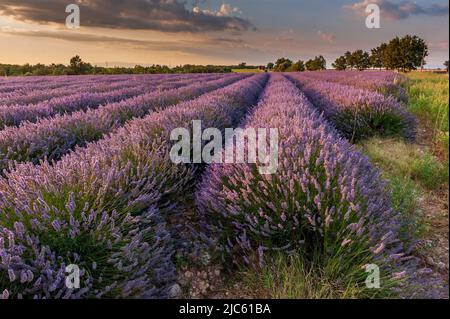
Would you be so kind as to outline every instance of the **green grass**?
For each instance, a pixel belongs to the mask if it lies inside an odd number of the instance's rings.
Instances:
[[[389,139],[373,138],[359,144],[362,152],[368,156],[370,161],[379,168],[383,176],[387,181],[387,187],[391,194],[393,208],[400,213],[402,226],[401,233],[401,238],[404,243],[408,244],[415,240],[420,239],[425,232],[426,228],[423,222],[423,214],[420,208],[419,200],[429,193],[437,192],[448,187],[448,183],[449,171],[448,164],[441,163],[438,158],[432,155],[428,149],[416,144],[407,143],[403,140],[399,139]]]
[[[381,169],[385,177],[406,178],[414,182],[418,187],[428,190],[434,190],[448,186],[448,178],[449,176],[448,163],[441,163],[438,158],[431,154],[428,148],[423,148],[415,144],[411,144],[399,139],[389,139],[373,138],[361,143],[360,146],[371,162]]]
[[[434,139],[442,145],[448,154],[449,144],[449,81],[448,74],[439,74],[427,72],[413,72],[406,74],[409,80],[403,84],[409,96],[409,110],[419,117],[424,117],[432,123],[434,132]]]
[[[421,195],[421,191],[418,189],[416,184],[408,177],[401,177],[393,175],[387,178],[389,182],[387,187],[391,194],[392,202],[392,208],[400,213],[400,221],[401,225],[400,234],[400,238],[407,248],[408,247],[423,236],[427,229],[422,221],[423,219],[423,213],[419,206],[418,200]]]
[[[364,281],[367,275],[364,269],[354,266],[351,272],[337,273],[333,270],[341,266],[336,267],[336,263],[340,264],[342,261],[336,258],[331,260],[327,263],[312,263],[306,264],[299,255],[286,256],[281,254],[274,257],[267,265],[258,271],[252,270],[245,271],[241,273],[243,284],[257,293],[257,297],[261,298],[284,299],[343,299],[379,297],[390,297],[395,296],[391,288],[394,282],[381,274],[380,284],[380,288],[374,289],[370,289],[365,286]],[[348,278],[363,278],[357,282]]]

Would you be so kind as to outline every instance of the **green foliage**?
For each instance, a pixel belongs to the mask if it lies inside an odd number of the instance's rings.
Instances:
[[[422,213],[419,207],[418,199],[420,195],[420,191],[412,179],[407,176],[398,176],[394,173],[389,176],[389,174],[385,174],[389,184],[387,186],[391,194],[391,197],[393,209],[400,213],[400,218],[401,228],[399,234],[400,239],[405,243],[407,247],[412,244],[416,240],[418,240],[425,230],[424,225],[421,221]]]
[[[417,188],[422,189],[436,189],[440,187],[447,187],[448,177],[448,165],[443,164],[426,149],[422,149],[417,145],[406,143],[399,139],[389,139],[373,138],[361,144],[364,152],[369,157],[370,161],[382,169],[388,178],[407,178],[414,182]]]
[[[363,51],[364,50],[357,50],[352,53],[352,54],[355,66],[355,68],[359,70],[363,70],[369,68],[370,66],[370,62],[369,55],[368,53]]]
[[[303,61],[301,60],[299,60],[290,67],[287,71],[300,72],[301,72],[305,71],[305,65]]]
[[[317,261],[307,263],[298,255],[293,255],[287,256],[279,254],[273,257],[271,261],[258,271],[253,270],[249,270],[242,272],[242,281],[245,285],[260,293],[258,297],[277,299],[336,299],[382,297],[393,297],[394,295],[390,287],[393,283],[389,278],[382,278],[381,282],[384,284],[378,289],[368,289],[363,283],[367,273],[359,267],[350,264],[346,272],[338,272],[339,267],[334,267],[343,261],[337,258],[328,260],[324,263]],[[355,278],[361,278],[363,279],[355,282]]]
[[[92,65],[88,63],[83,62],[81,58],[77,55],[70,59],[69,74],[72,75],[78,75],[87,74],[91,73],[92,67]]]
[[[357,115],[353,110],[347,109],[333,115],[330,119],[338,130],[347,138],[351,141],[355,142],[375,136],[382,136],[386,137],[393,136],[401,136],[408,127],[401,115],[389,112],[377,112],[370,108],[364,108],[362,106]]]
[[[341,56],[337,58],[333,64],[332,62],[332,67],[337,70],[346,70],[347,68],[347,64],[345,56]]]
[[[291,67],[293,63],[292,60],[284,58],[279,58],[275,63],[274,70],[278,72],[282,72],[286,71]]]
[[[346,51],[343,57],[344,57],[348,68],[353,69],[355,65],[354,58],[351,52],[350,51]]]
[[[164,65],[159,65],[145,66],[137,65],[134,67],[107,67],[93,66],[89,63],[84,62],[79,56],[74,56],[70,61],[68,66],[61,64],[55,64],[45,65],[39,63],[35,65],[26,64],[22,65],[0,64],[0,76],[35,76],[58,75],[101,74],[105,75],[120,74],[157,74],[180,73],[228,73],[232,71],[233,66],[199,65],[192,65],[188,64],[171,68]],[[246,69],[251,69],[256,70],[256,66],[245,66]]]
[[[381,69],[384,65],[384,57],[383,55],[386,49],[387,46],[388,45],[384,43],[379,46],[375,48],[371,49],[371,54],[369,59],[370,65],[371,67],[375,68],[379,68]]]
[[[422,212],[419,206],[419,200],[423,195],[424,181],[423,177],[417,176],[417,171],[432,162],[436,165],[436,159],[427,153],[424,154],[418,147],[412,144],[408,144],[401,140],[394,140],[377,138],[373,138],[361,144],[362,151],[368,156],[370,161],[380,168],[383,176],[388,182],[387,187],[391,195],[392,205],[393,209],[400,213],[400,222],[401,226],[399,236],[407,248],[424,233],[425,229],[422,217]],[[433,174],[436,180],[436,186],[442,185],[446,183],[443,177],[438,176],[439,172],[436,171],[431,173],[428,168],[428,174]]]
[[[362,50],[357,50],[353,52],[348,51],[342,56],[338,57],[332,65],[336,70],[344,70],[348,68],[352,69],[354,68],[358,70],[363,70],[369,68],[371,65],[371,61],[369,53],[365,52]]]
[[[361,50],[357,50],[353,52],[348,51],[342,56],[338,57],[333,65],[334,68],[338,70],[343,70],[348,68],[361,70],[366,69],[371,67],[378,68],[394,69],[405,72],[417,69],[425,64],[425,59],[428,54],[428,48],[424,40],[415,35],[413,36],[407,35],[401,38],[397,37],[393,39],[388,43],[383,43],[377,47],[372,49],[370,54]]]
[[[402,38],[397,37],[393,39],[388,43],[383,52],[383,58],[384,66],[389,69],[396,69],[400,71],[409,71],[414,70],[424,65],[425,63],[424,59],[428,54],[428,48],[424,40],[416,36],[407,35]]]
[[[406,89],[409,96],[409,102],[408,106],[411,112],[421,118],[425,118],[431,124],[435,143],[441,148],[448,158],[449,142],[448,143],[449,129],[449,82],[447,74],[438,74],[427,72],[412,72],[407,75],[409,80],[401,85]]]
[[[449,176],[448,165],[444,165],[439,162],[437,158],[428,153],[426,153],[420,158],[415,159],[412,163],[411,171],[413,179],[419,180],[422,185],[426,188],[432,190],[438,188],[447,181]]]
[[[317,56],[313,59],[308,60],[305,64],[306,69],[309,71],[325,70],[326,68],[326,62],[325,58],[321,55],[319,56]]]

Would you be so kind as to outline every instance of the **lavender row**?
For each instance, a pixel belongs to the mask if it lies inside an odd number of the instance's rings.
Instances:
[[[40,102],[44,102],[54,98],[70,95],[81,92],[106,92],[106,91],[139,84],[137,81],[125,81],[107,82],[99,82],[89,81],[81,83],[69,83],[55,87],[44,87],[37,89],[31,89],[25,88],[0,95],[0,105],[2,108],[10,106],[20,105],[22,106],[35,104]],[[145,82],[149,83],[151,81],[147,80]]]
[[[170,78],[166,76],[138,77],[129,76],[128,78],[113,81],[106,79],[105,80],[93,79],[89,81],[81,82],[78,81],[54,88],[48,88],[42,87],[38,89],[29,90],[28,88],[25,88],[0,95],[0,104],[2,107],[16,105],[24,105],[37,103],[46,101],[53,98],[66,96],[82,92],[89,93],[105,92],[117,89],[135,86],[147,83],[169,81],[170,79],[179,80],[187,78],[186,76],[180,76],[176,78]]]
[[[406,103],[408,99],[406,91],[399,84],[404,81],[404,77],[395,72],[389,71],[322,71],[320,72],[308,72],[304,74],[317,80],[336,82],[341,84],[354,86],[360,88],[379,92],[384,95],[396,97],[399,100]]]
[[[16,91],[25,94],[30,91],[55,88],[73,85],[78,85],[84,83],[107,83],[111,84],[117,82],[122,82],[128,79],[133,78],[137,80],[139,79],[152,78],[169,77],[173,75],[161,75],[115,75],[97,76],[99,75],[91,76],[56,76],[52,77],[46,76],[18,77],[11,77],[4,81],[0,85],[0,94]]]
[[[36,123],[23,122],[19,127],[8,127],[0,132],[0,171],[6,169],[12,161],[23,162],[29,161],[35,164],[44,159],[51,161],[56,160],[76,146],[83,146],[88,142],[97,140],[121,126],[127,121],[136,117],[142,117],[158,108],[162,108],[179,103],[184,100],[189,100],[209,91],[219,88],[234,82],[246,76],[234,74],[222,77],[216,80],[203,82],[196,79],[194,84],[170,90],[152,92],[119,102],[103,105],[96,109],[75,112],[71,114],[57,115],[51,118],[45,118]]]
[[[357,141],[375,135],[387,136],[400,135],[408,139],[414,139],[416,132],[416,122],[414,116],[411,115],[397,99],[391,96],[386,96],[373,91],[361,89],[351,86],[331,82],[316,80],[297,72],[296,74],[287,76],[295,82],[311,101],[337,129],[343,136],[352,141]]]
[[[162,91],[191,83],[200,80],[206,80],[218,78],[216,76],[210,76],[187,79],[181,78],[176,81],[158,80],[140,84],[134,83],[127,85],[119,84],[120,89],[114,89],[115,86],[105,90],[87,90],[83,88],[82,92],[62,97],[56,97],[41,103],[30,105],[4,106],[0,108],[0,130],[7,126],[17,126],[23,121],[35,122],[42,118],[53,116],[57,114],[70,113],[80,110],[84,110],[98,106],[102,104],[117,102],[153,91],[158,90]],[[79,88],[73,92],[79,91]]]
[[[43,81],[51,83],[59,82],[64,81],[74,81],[75,78],[81,81],[84,81],[95,78],[101,78],[118,79],[122,78],[128,75],[81,75],[77,76],[67,75],[62,75],[60,76],[28,76],[24,77],[22,76],[18,76],[4,77],[0,78],[0,87],[6,86],[19,83],[34,84],[38,84],[43,82]]]
[[[159,112],[153,113],[142,119],[135,119],[112,135],[66,156],[54,165],[47,163],[37,166],[28,163],[20,165],[5,178],[0,178],[0,238],[0,288],[5,296],[12,298],[98,298],[165,297],[169,286],[175,279],[175,267],[170,261],[173,251],[170,229],[164,221],[164,215],[174,206],[165,204],[168,198],[182,198],[194,173],[194,168],[172,163],[169,159],[170,133],[173,128],[190,126],[192,120],[203,120],[205,125],[222,128],[231,125],[241,117],[247,108],[255,102],[268,75],[261,74],[246,78],[229,86]],[[64,282],[64,269],[69,262],[81,268],[81,288],[77,290],[68,289]]]
[[[75,76],[77,77],[65,78],[58,77],[57,79],[43,78],[37,83],[31,83],[26,82],[26,78],[22,78],[24,82],[18,82],[0,87],[0,100],[5,100],[9,98],[19,97],[28,95],[32,95],[47,90],[55,90],[69,88],[91,83],[91,84],[96,85],[104,84],[109,85],[120,82],[126,81],[126,78],[120,78],[94,77],[88,78]]]
[[[333,259],[336,263],[335,274],[342,279],[348,265],[360,270],[358,280],[365,280],[364,264],[373,262],[381,266],[390,264],[393,260],[402,258],[402,248],[397,239],[398,228],[397,213],[392,210],[390,198],[376,169],[344,139],[340,138],[337,133],[315,109],[303,94],[289,81],[280,75],[272,75],[261,100],[254,112],[247,120],[246,128],[279,128],[279,167],[274,175],[261,175],[256,164],[210,164],[196,193],[198,211],[207,240],[221,255],[226,266],[230,268],[235,265],[259,268],[278,253],[299,254],[307,261],[325,262]],[[391,273],[394,277],[402,274]]]

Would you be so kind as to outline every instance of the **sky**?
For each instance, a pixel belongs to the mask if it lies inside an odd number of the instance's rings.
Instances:
[[[307,0],[150,0],[0,0],[0,63],[22,64],[27,63],[59,63],[68,64],[69,59],[77,53],[84,60],[96,65],[123,66],[162,64],[173,66],[184,64],[236,64],[242,62],[253,65],[265,65],[281,57],[306,60],[322,54],[330,67],[334,59],[348,50],[363,49],[368,50],[396,36],[415,33],[427,42],[429,49],[426,67],[441,67],[449,55],[449,16],[448,1],[440,0],[317,0],[313,1]],[[365,22],[366,18],[365,7],[373,2],[380,7],[380,29],[367,29]],[[70,29],[66,27],[66,6],[72,3],[80,7],[80,28]]]

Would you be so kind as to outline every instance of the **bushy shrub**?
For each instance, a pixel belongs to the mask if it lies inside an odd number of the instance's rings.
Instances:
[[[198,75],[191,79],[187,79],[177,84],[175,88],[167,90],[157,90],[118,102],[105,104],[96,109],[91,109],[42,119],[36,123],[24,122],[20,127],[9,127],[0,131],[0,173],[10,165],[13,161],[22,162],[30,161],[36,164],[45,159],[50,161],[58,160],[75,146],[84,146],[86,143],[100,139],[103,135],[113,131],[134,117],[143,117],[152,111],[173,105],[185,100],[195,98],[209,91],[220,88],[243,78],[243,75],[228,75],[221,78],[203,82]]]
[[[246,127],[278,128],[280,137],[279,146],[279,164],[277,172],[271,175],[261,175],[255,164],[226,164],[209,166],[197,193],[197,205],[207,237],[212,239],[213,247],[217,247],[227,266],[234,264],[258,267],[275,252],[298,253],[306,260],[326,260],[335,273],[347,274],[357,269],[357,280],[364,280],[361,273],[363,265],[374,262],[385,266],[388,260],[402,258],[401,247],[397,240],[398,228],[397,213],[392,210],[389,195],[376,169],[330,126],[293,84],[280,76],[273,75],[258,107],[248,121]]]
[[[106,211],[102,212],[78,207],[71,196],[65,213],[54,207],[47,207],[44,198],[38,198],[38,203],[26,213],[20,214],[7,213],[1,217],[0,238],[0,286],[4,293],[13,298],[129,298],[133,297],[150,298],[161,298],[166,296],[168,288],[175,280],[175,267],[171,260],[172,252],[172,242],[159,213],[154,207],[137,216]],[[80,286],[77,290],[66,284],[67,275],[74,269],[65,268],[70,265],[76,265],[80,270]]]
[[[354,71],[350,70],[342,71],[332,71],[328,70],[321,72],[314,72],[304,73],[303,75],[313,79],[338,83],[340,84],[353,86],[359,88],[377,92],[387,96],[392,96],[401,102],[406,103],[408,102],[408,96],[405,90],[400,85],[408,80],[406,77],[391,71]]]
[[[256,75],[195,99],[132,121],[111,135],[99,141],[78,149],[53,164],[44,161],[39,167],[27,162],[20,165],[0,179],[0,253],[2,260],[0,266],[0,288],[6,285],[7,294],[14,297],[65,297],[109,297],[113,298],[146,297],[164,297],[168,285],[173,279],[173,266],[170,262],[172,240],[166,233],[174,234],[177,225],[172,225],[164,230],[167,213],[172,213],[177,202],[181,202],[188,191],[195,172],[194,165],[177,165],[169,159],[170,133],[173,128],[190,126],[192,120],[203,120],[205,125],[223,128],[233,124],[257,99],[267,79],[267,75]],[[63,287],[64,267],[70,263],[79,264],[83,272],[83,279],[80,290],[69,292]],[[23,276],[23,284],[16,281],[17,276]],[[36,284],[41,272],[44,277]]]
[[[353,142],[376,135],[383,136],[390,136],[397,135],[405,137],[407,139],[414,139],[416,134],[416,120],[393,96],[385,96],[374,91],[361,89],[346,85],[330,82],[311,79],[301,74],[288,75],[301,89],[306,95],[313,105],[318,108],[343,136]]]

